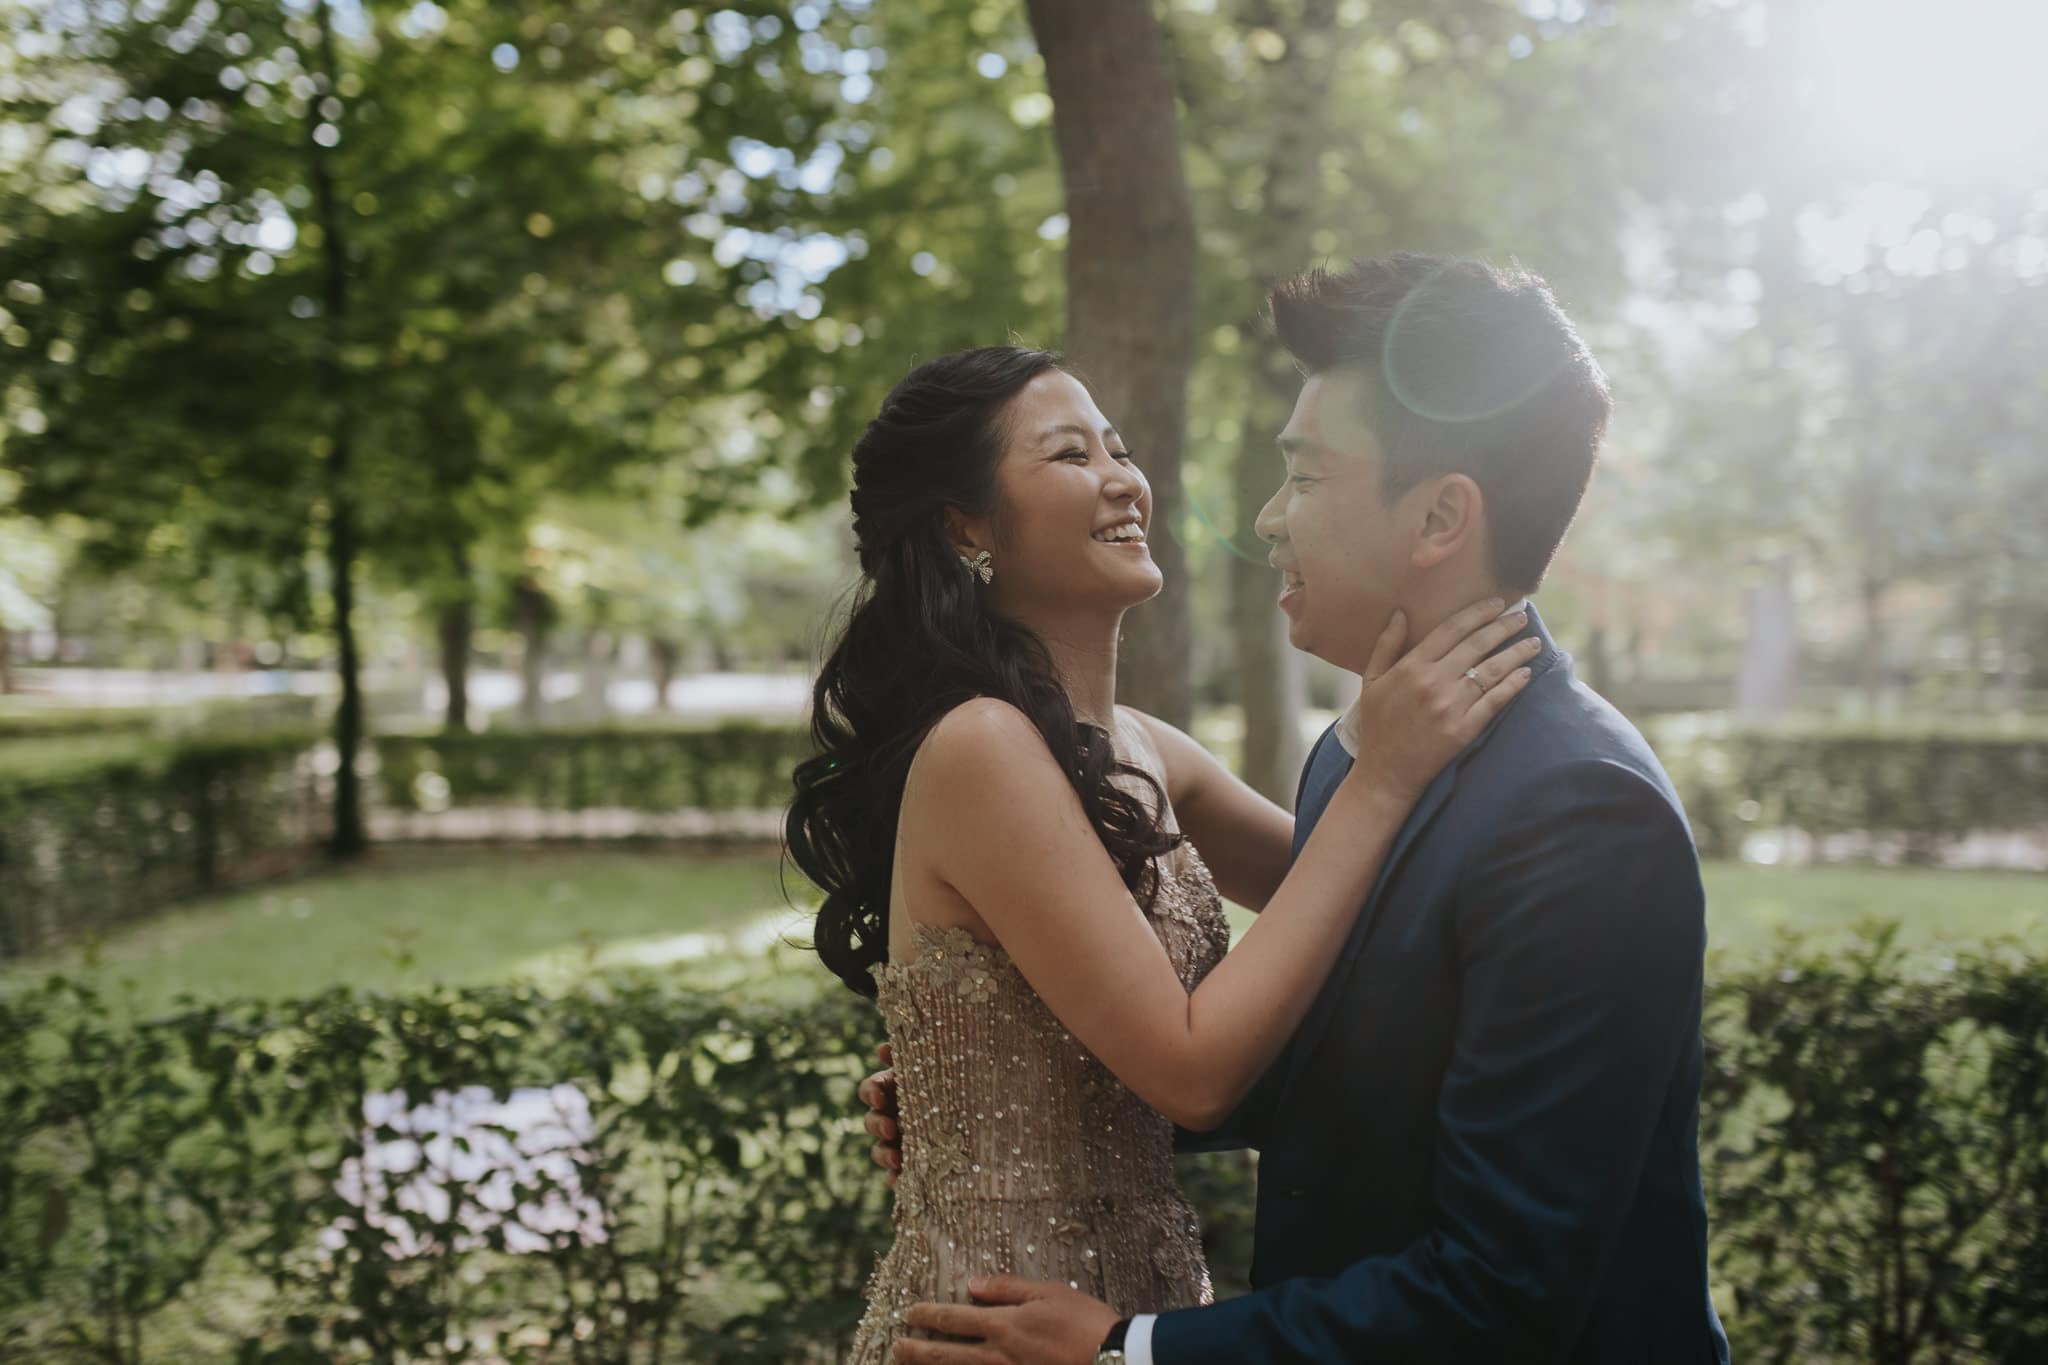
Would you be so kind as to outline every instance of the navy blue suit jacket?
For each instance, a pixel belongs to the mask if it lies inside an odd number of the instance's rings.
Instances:
[[[1694,847],[1677,796],[1639,733],[1580,683],[1532,611],[1531,630],[1544,640],[1530,685],[1501,718],[1434,781],[1397,837],[1376,887],[1303,1026],[1224,1132],[1261,1150],[1252,1294],[1160,1317],[1151,1344],[1157,1365],[1265,1365],[1269,1362],[1572,1362],[1576,1365],[1726,1365],[1728,1346],[1708,1294],[1705,1211],[1697,1158],[1705,908]],[[1352,763],[1331,731],[1311,752],[1297,805],[1297,852]]]

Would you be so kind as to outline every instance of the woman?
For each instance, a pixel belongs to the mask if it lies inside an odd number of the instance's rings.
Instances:
[[[819,754],[799,767],[787,834],[793,860],[826,891],[814,935],[822,959],[855,990],[877,994],[894,1052],[902,1143],[893,1246],[876,1269],[851,1360],[885,1361],[911,1302],[966,1299],[969,1276],[995,1271],[1072,1282],[1130,1315],[1209,1299],[1195,1220],[1171,1175],[1172,1125],[1199,1130],[1220,1124],[1278,1052],[1312,1001],[1412,804],[1426,784],[1522,687],[1526,646],[1495,654],[1524,624],[1495,601],[1464,612],[1403,659],[1398,619],[1381,641],[1358,711],[1375,759],[1354,769],[1290,871],[1291,821],[1179,731],[1114,702],[1120,618],[1162,586],[1144,539],[1151,511],[1147,482],[1085,388],[1050,353],[991,346],[926,362],[894,389],[854,450],[852,505],[864,587],[817,683],[813,719]],[[1219,893],[1264,912],[1229,957]]]

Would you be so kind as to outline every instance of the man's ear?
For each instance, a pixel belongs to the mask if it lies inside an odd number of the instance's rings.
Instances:
[[[1414,513],[1422,523],[1410,557],[1413,566],[1420,569],[1432,568],[1456,556],[1483,531],[1485,515],[1483,491],[1468,475],[1452,474],[1426,484],[1417,490],[1419,497]]]

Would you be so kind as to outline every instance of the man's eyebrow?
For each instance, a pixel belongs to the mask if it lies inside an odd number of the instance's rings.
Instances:
[[[1283,433],[1276,440],[1276,445],[1284,458],[1292,459],[1307,455],[1312,455],[1320,452],[1321,448],[1320,444],[1311,438],[1290,436]]]

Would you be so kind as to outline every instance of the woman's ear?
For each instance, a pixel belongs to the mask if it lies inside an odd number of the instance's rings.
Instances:
[[[989,529],[982,519],[971,517],[957,508],[948,507],[943,514],[946,535],[955,552],[971,559],[975,554],[992,548]]]
[[[1468,475],[1453,474],[1422,486],[1417,492],[1423,494],[1415,513],[1421,518],[1421,527],[1411,554],[1411,563],[1418,568],[1432,568],[1456,556],[1479,537],[1484,525],[1485,512],[1483,491]]]

